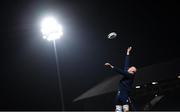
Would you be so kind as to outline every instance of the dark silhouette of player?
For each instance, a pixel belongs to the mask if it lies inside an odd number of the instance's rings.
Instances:
[[[110,68],[114,71],[118,73],[123,76],[122,81],[121,79],[118,86],[118,90],[116,98],[116,112],[122,112],[120,111],[128,112],[129,110],[130,100],[129,100],[131,89],[132,91],[132,87],[135,76],[135,74],[137,71],[136,67],[133,66],[129,67],[129,58],[130,52],[132,49],[132,47],[128,47],[126,54],[125,61],[124,70],[121,69],[114,66],[109,63],[105,63],[105,67],[106,66]]]

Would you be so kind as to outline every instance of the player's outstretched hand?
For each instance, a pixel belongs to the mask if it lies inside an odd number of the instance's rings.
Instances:
[[[109,63],[105,63],[105,66],[112,68],[114,68],[114,66],[113,66]]]
[[[127,55],[129,55],[131,50],[132,50],[132,49],[131,45],[130,47],[128,47],[127,51]]]

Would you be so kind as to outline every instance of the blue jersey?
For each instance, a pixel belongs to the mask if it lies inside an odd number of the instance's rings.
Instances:
[[[114,71],[120,74],[120,75],[124,75],[123,76],[122,80],[120,80],[118,89],[121,91],[121,90],[129,92],[131,91],[134,80],[135,75],[133,74],[128,73],[129,63],[129,57],[127,54],[125,60],[124,70],[120,69],[116,67],[113,68],[113,72]]]
[[[122,105],[130,104],[131,110],[136,110],[132,102],[132,99],[130,102],[130,95],[131,97],[130,93],[132,89],[133,84],[135,76],[135,74],[132,74],[128,73],[129,63],[129,57],[127,54],[125,60],[124,70],[120,69],[116,67],[113,68],[113,72],[114,71],[120,74],[121,75],[123,75],[123,77],[120,81],[119,83],[117,95],[115,101],[115,103],[119,105],[119,104]]]

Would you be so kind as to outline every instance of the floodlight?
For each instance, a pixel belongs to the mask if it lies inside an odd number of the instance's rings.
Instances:
[[[57,21],[57,20],[52,17],[48,17],[46,18],[42,21],[41,26],[42,37],[47,40],[49,41],[53,41],[55,55],[56,63],[56,67],[58,78],[59,87],[60,91],[61,97],[62,110],[64,110],[64,104],[63,91],[61,78],[60,73],[60,72],[59,68],[60,70],[58,55],[56,48],[56,41],[54,40],[60,39],[58,38],[62,37],[63,33],[62,31],[62,27]]]
[[[48,40],[49,41],[55,41],[55,40],[60,38],[63,34],[62,30],[62,26],[52,17],[48,17],[44,19],[41,24],[41,30],[43,38]]]
[[[134,88],[138,89],[142,87],[141,86],[137,86]]]
[[[176,77],[180,79],[180,75],[178,76]]]
[[[158,82],[152,82],[153,86],[154,85],[158,84]]]

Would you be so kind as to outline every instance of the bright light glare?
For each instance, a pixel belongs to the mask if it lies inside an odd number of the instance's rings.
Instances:
[[[42,22],[41,27],[41,31],[44,39],[47,39],[49,41],[53,41],[60,38],[63,34],[62,30],[62,26],[53,18],[51,17],[47,17],[49,18],[45,18]]]
[[[178,76],[176,77],[180,79],[180,76]]]
[[[142,87],[141,86],[137,86],[134,88],[138,89]]]
[[[154,85],[158,84],[158,82],[152,82],[153,86]]]

